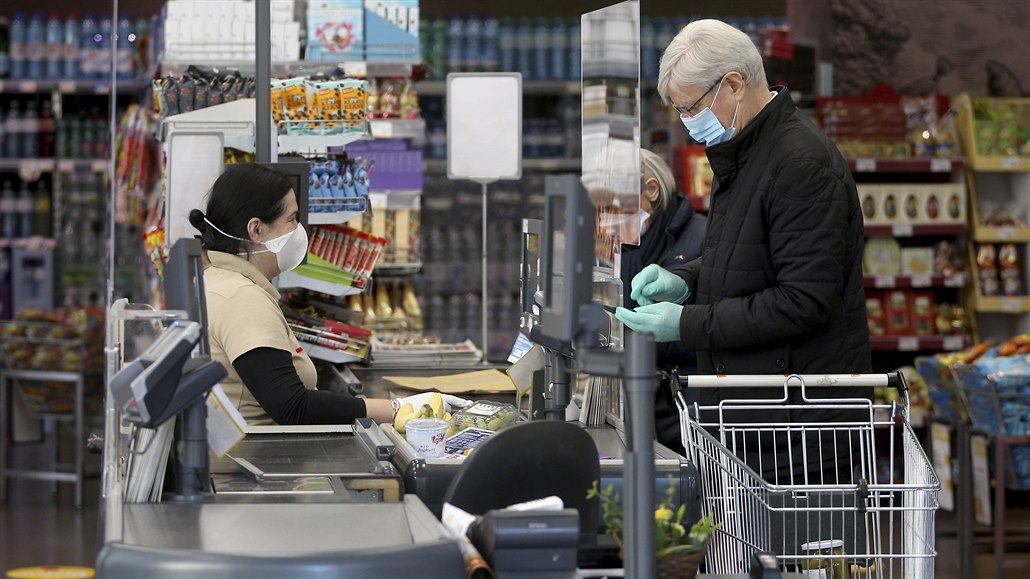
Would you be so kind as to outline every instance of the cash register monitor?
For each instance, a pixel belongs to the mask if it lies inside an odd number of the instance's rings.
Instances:
[[[577,175],[550,175],[545,180],[546,201],[543,242],[541,252],[541,282],[544,300],[541,316],[542,335],[570,344],[576,339],[580,329],[580,307],[590,304],[592,297],[592,272],[594,249],[594,208]]]

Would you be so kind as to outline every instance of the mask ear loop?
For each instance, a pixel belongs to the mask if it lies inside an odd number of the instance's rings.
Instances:
[[[216,226],[209,220],[205,216],[204,221],[219,233],[231,239],[246,242],[250,242],[251,240],[242,238],[228,234]],[[236,256],[249,256],[254,254],[267,253],[272,253],[268,248],[263,250],[249,251],[245,253],[237,253]],[[263,242],[257,242],[264,244]]]

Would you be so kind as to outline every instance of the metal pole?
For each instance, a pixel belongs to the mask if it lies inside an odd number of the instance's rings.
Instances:
[[[628,433],[624,466],[625,493],[624,498],[626,529],[632,530],[625,539],[626,543],[625,576],[637,578],[655,577],[656,572],[654,508],[655,504],[655,488],[653,434],[654,430],[654,395],[656,384],[654,335],[648,333],[628,331],[623,381],[627,402]]]
[[[481,273],[482,277],[481,284],[481,332],[482,338],[483,360],[484,365],[488,362],[489,338],[488,315],[488,206],[488,183],[481,183],[482,191],[482,230],[481,255],[482,269]]]
[[[271,68],[270,38],[271,32],[270,0],[255,0],[256,19],[255,53],[256,57],[256,111],[255,128],[256,162],[261,163],[272,163],[272,132],[270,107],[271,103],[270,92]]]
[[[118,17],[118,0],[112,0],[112,14],[110,46],[110,69],[109,80],[110,84],[109,101],[109,149],[108,168],[109,190],[107,231],[108,235],[106,252],[107,270],[105,301],[105,309],[110,308],[114,300],[115,279],[116,217],[116,200],[117,190],[116,157],[117,128],[118,124],[117,113],[117,45],[116,36]],[[76,441],[81,445],[86,441]]]

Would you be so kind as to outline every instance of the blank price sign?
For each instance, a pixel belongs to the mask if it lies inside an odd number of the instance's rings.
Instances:
[[[454,73],[447,76],[447,99],[448,177],[452,179],[467,179],[482,182],[501,180],[516,180],[521,178],[522,144],[522,104],[521,75],[517,73]]]

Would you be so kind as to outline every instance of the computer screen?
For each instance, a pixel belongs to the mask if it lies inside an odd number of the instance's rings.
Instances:
[[[189,320],[199,323],[202,329],[200,344],[202,355],[210,352],[207,334],[208,322],[204,289],[202,254],[201,241],[195,238],[181,238],[174,243],[169,253],[169,259],[164,268],[164,284],[166,309],[186,311]]]

